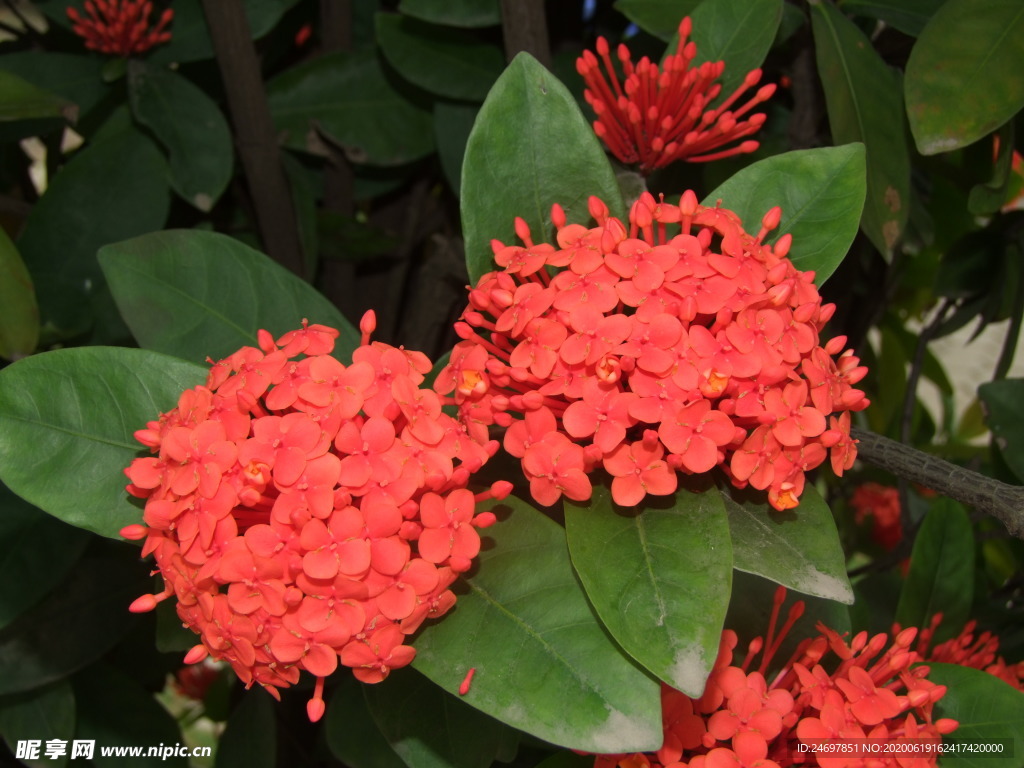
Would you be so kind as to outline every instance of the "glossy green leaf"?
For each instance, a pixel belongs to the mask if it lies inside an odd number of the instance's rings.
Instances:
[[[248,690],[230,715],[225,730],[219,739],[213,768],[274,768],[277,764],[277,725],[275,715],[275,702],[266,692],[258,687]]]
[[[946,0],[841,0],[839,6],[844,12],[879,20],[906,34],[917,37],[931,18]]]
[[[182,755],[148,755],[148,747],[163,746],[170,749],[184,742],[176,721],[154,696],[122,671],[108,664],[101,663],[92,666],[77,674],[72,681],[79,713],[75,738],[95,740],[96,746],[91,763],[97,768],[123,768],[127,761],[123,755],[103,754],[99,746],[143,746],[147,748],[143,755],[130,757],[132,768],[155,768],[159,767],[188,768],[190,762]]]
[[[164,226],[170,206],[170,192],[167,182],[167,164],[159,149],[135,127],[118,123],[90,144],[76,152],[50,182],[45,195],[33,206],[17,245],[35,283],[42,321],[60,328],[65,322],[62,318],[100,292],[103,280],[95,254],[102,245],[160,229]]]
[[[869,39],[830,2],[812,0],[811,13],[818,69],[822,82],[833,140],[837,145],[862,142],[866,147],[867,193],[861,227],[878,250],[889,257],[903,233],[909,211],[910,165],[903,120],[896,117],[902,113],[901,90],[897,78],[874,49]]]
[[[243,346],[255,346],[257,330],[266,329],[275,336],[300,327],[303,318],[341,330],[336,349],[345,357],[359,344],[359,334],[336,308],[314,288],[261,253],[223,234],[193,230],[168,230],[102,248],[100,261],[120,311],[142,347],[202,363],[207,357],[220,360]]]
[[[469,136],[480,109],[479,105],[438,100],[434,106],[434,122],[439,158],[446,177],[456,195],[460,195],[463,160]]]
[[[168,151],[171,186],[180,196],[200,211],[209,211],[224,191],[231,177],[233,165],[233,142],[228,124],[215,102],[187,79],[171,70],[132,61],[128,68],[128,89],[133,114],[139,122],[149,128]]]
[[[910,567],[901,593],[894,620],[904,627],[926,627],[936,613],[943,613],[943,621],[936,632],[935,641],[941,642],[957,634],[969,618],[974,592],[974,535],[969,517],[961,505],[949,499],[941,498],[932,504],[916,536],[911,556]]]
[[[784,512],[777,512],[763,500],[763,494],[735,492],[734,497],[723,493],[732,540],[734,568],[755,574],[802,593],[848,604],[853,603],[853,591],[846,573],[845,557],[833,517],[826,503],[811,485],[806,485],[797,508]]]
[[[205,382],[206,368],[150,351],[123,348],[83,347],[53,351],[23,359],[0,371],[0,477],[11,490],[50,514],[76,526],[116,539],[122,526],[140,521],[140,508],[131,502],[125,491],[126,480],[123,471],[143,448],[133,437],[133,433],[175,406],[182,390]]]
[[[469,668],[477,670],[464,701],[503,722],[558,745],[598,753],[657,749],[662,740],[659,688],[656,682],[647,676],[612,642],[594,615],[571,567],[563,529],[525,502],[510,496],[497,508],[501,522],[487,529],[477,571],[458,588],[458,604],[443,620],[426,626],[416,640],[417,655],[413,666],[450,693],[456,693]]]
[[[103,542],[106,546],[91,548],[82,558],[64,581],[43,600],[0,631],[0,696],[30,690],[60,679],[93,662],[114,647],[128,631],[138,617],[127,611],[127,606],[141,594],[152,590],[153,582],[149,575],[149,566],[139,561],[137,548]]]
[[[501,20],[500,0],[450,0],[440,3],[435,0],[400,0],[398,10],[402,13],[427,22],[465,28],[474,28],[499,25]]]
[[[12,121],[36,118],[58,117],[74,122],[77,116],[77,108],[56,94],[38,87],[16,75],[4,70],[0,69],[0,121]]]
[[[499,46],[481,41],[471,33],[423,22],[416,19],[395,14],[380,12],[376,18],[377,42],[389,64],[408,81],[431,93],[449,98],[481,102],[505,67],[505,58]]]
[[[972,144],[1005,123],[1024,106],[1024,69],[1019,65],[1024,59],[1024,5],[1017,0],[948,0],[934,15],[914,45],[907,63],[905,84],[906,108],[912,134],[920,152],[929,156]]]
[[[52,758],[46,756],[45,749],[47,740],[58,739],[71,743],[75,732],[75,701],[72,687],[66,679],[49,685],[19,694],[0,697],[0,732],[12,753],[16,751],[17,741],[34,740],[41,742],[39,759],[22,759],[22,764],[36,768],[47,766],[61,767],[67,764],[70,754],[70,748],[63,755]]]
[[[497,756],[505,726],[464,702],[460,697],[447,692],[413,669],[402,669],[393,673],[385,685],[364,686],[364,691],[369,709],[382,735],[409,768],[489,768]]]
[[[1004,461],[1018,478],[1024,480],[1024,379],[1004,379],[983,384],[979,387],[978,394],[987,416],[987,422]]]
[[[783,0],[716,0],[712,2],[701,2],[692,13],[693,32],[691,36],[697,47],[697,54],[691,67],[704,62],[725,61],[726,67],[720,79],[724,98],[736,91],[750,71],[760,67],[774,40],[782,17]],[[756,89],[748,92],[751,96]]]
[[[65,101],[77,105],[79,117],[83,116],[96,105],[109,90],[109,86],[101,78],[102,59],[96,56],[72,54],[38,50],[30,50],[0,55],[0,70],[12,73],[40,88],[62,97]]]
[[[728,520],[720,492],[715,488],[699,494],[684,489],[665,499],[647,497],[641,510],[626,510],[613,504],[608,487],[595,486],[592,499],[585,503],[565,503],[566,533],[573,565],[599,618],[623,649],[647,669],[673,687],[697,698],[702,692],[718,651],[731,588],[732,562]]]
[[[322,153],[320,133],[343,149],[351,162],[386,166],[403,164],[423,157],[434,150],[430,111],[386,74],[373,50],[356,53],[340,53],[321,56],[287,71],[270,82],[267,93],[276,128],[282,132],[285,146],[302,151]]]
[[[324,726],[327,745],[334,757],[352,768],[407,768],[406,764],[398,757],[381,732],[370,713],[363,691],[364,685],[348,674],[343,674],[332,694],[327,705]]]
[[[929,663],[930,671],[927,680],[947,687],[946,694],[934,705],[933,718],[948,717],[958,721],[958,728],[942,740],[953,749],[941,758],[942,768],[1019,768],[1024,762],[1024,736],[1020,727],[1024,720],[1024,693],[986,672],[955,664]],[[998,743],[1003,745],[1002,754],[995,751],[974,751]]]
[[[4,230],[0,228],[0,308],[0,357],[12,360],[29,355],[35,351],[39,337],[39,312],[32,280],[18,251]]]
[[[0,630],[35,604],[64,579],[69,570],[74,567],[89,541],[87,532],[64,523],[34,507],[13,494],[6,486],[0,484]]]
[[[783,209],[780,224],[766,242],[773,242],[788,232],[794,239],[788,258],[801,270],[814,270],[817,285],[823,284],[844,258],[857,232],[865,199],[865,152],[862,144],[855,143],[838,147],[793,151],[761,160],[746,167],[705,197],[704,205],[713,205],[718,201],[741,217],[747,230],[755,234],[765,213],[776,204]]]
[[[663,0],[616,0],[613,7],[643,30],[667,42],[671,40],[677,33],[680,21],[700,4],[702,0],[674,0],[670,3]]]
[[[515,242],[514,220],[518,215],[530,226],[535,243],[545,241],[551,232],[550,209],[557,202],[565,209],[569,222],[586,222],[589,218],[587,199],[594,194],[606,202],[612,215],[624,217],[625,212],[615,177],[598,141],[568,90],[529,54],[521,53],[514,59],[489,94],[479,114],[468,141],[463,169],[461,207],[468,271],[473,282],[493,268],[492,238],[508,244]]]

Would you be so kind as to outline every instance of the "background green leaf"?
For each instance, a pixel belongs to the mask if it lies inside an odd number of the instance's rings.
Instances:
[[[352,768],[407,768],[405,763],[395,753],[371,716],[363,691],[364,685],[349,674],[343,674],[330,697],[325,714],[324,730],[328,747],[335,757]]]
[[[551,234],[550,209],[553,202],[562,205],[570,222],[583,222],[589,219],[587,197],[597,195],[608,205],[612,215],[624,217],[625,212],[615,177],[598,141],[566,87],[532,57],[522,52],[515,58],[492,89],[480,111],[468,141],[463,169],[461,207],[468,269],[472,283],[493,268],[492,238],[510,245],[515,239],[514,219],[521,216],[530,227],[535,242],[543,242]]]
[[[173,71],[132,61],[128,67],[128,82],[130,102],[134,116],[142,124],[149,128],[168,151],[171,186],[182,198],[201,211],[209,211],[221,196],[231,178],[233,163],[233,142],[228,124],[215,102],[189,80]]]
[[[465,583],[454,609],[440,621],[427,626],[417,639],[414,667],[450,693],[456,692],[469,668],[477,670],[465,701],[503,722],[558,745],[598,753],[656,749],[662,739],[659,690],[657,683],[637,668],[610,639],[593,614],[571,567],[563,529],[525,502],[510,496],[497,509],[501,521],[487,530],[478,569]]]
[[[275,336],[300,327],[303,318],[339,329],[338,352],[347,356],[359,343],[359,333],[329,301],[313,287],[261,253],[225,235],[195,230],[168,230],[104,247],[99,258],[120,312],[142,347],[198,362],[225,357],[244,345],[255,346],[257,330],[266,329]]]
[[[892,117],[902,112],[900,85],[896,77],[872,46],[865,34],[829,2],[812,0],[811,14],[818,69],[823,87],[833,140],[837,145],[862,142],[866,147],[867,193],[862,223],[863,230],[878,250],[889,257],[903,233],[910,205],[910,164],[903,121]]]
[[[0,697],[0,732],[12,753],[16,751],[17,742],[23,740],[41,740],[39,759],[21,759],[23,764],[37,768],[44,766],[65,766],[69,758],[70,750],[55,758],[45,757],[45,742],[50,739],[60,739],[70,743],[75,733],[75,702],[72,687],[66,679],[49,685],[19,694]]]
[[[853,603],[853,591],[846,573],[845,557],[831,511],[813,486],[807,485],[802,493],[799,506],[787,512],[774,511],[766,502],[739,491],[722,495],[727,513],[732,542],[733,566],[739,570],[758,575],[802,593],[848,604]]]
[[[915,538],[909,569],[900,597],[894,620],[903,627],[927,627],[934,614],[941,612],[944,619],[935,634],[934,642],[938,643],[957,635],[969,617],[974,593],[974,534],[969,517],[961,505],[947,498],[941,498],[932,504]]]
[[[922,32],[907,61],[905,85],[906,109],[912,133],[921,154],[932,155],[969,145],[1000,127],[1024,106],[1024,32],[1024,5],[1017,0],[948,0],[938,10]]]
[[[504,68],[505,60],[503,53],[496,45],[481,41],[475,36],[463,31],[426,23],[410,17],[381,12],[376,15],[377,42],[387,62],[408,81],[434,94],[449,98],[476,101],[482,101]]]
[[[470,28],[493,26],[501,24],[500,0],[447,0],[441,4],[433,0],[399,0],[398,11],[431,23]]]
[[[246,692],[230,715],[224,731],[218,740],[214,768],[274,768],[277,764],[277,725],[275,717],[275,703],[270,695],[258,686]]]
[[[77,109],[75,105],[65,100],[56,94],[38,87],[20,77],[0,68],[0,121],[11,121],[35,118],[58,117],[74,121],[77,115]]]
[[[845,12],[883,21],[898,30],[914,37],[918,36],[932,16],[943,4],[946,0],[840,0],[839,7]]]
[[[697,46],[697,55],[690,67],[706,62],[725,61],[726,67],[719,81],[722,86],[721,97],[728,97],[742,83],[748,72],[761,66],[774,40],[782,18],[783,0],[715,0],[711,2],[701,2],[692,12],[693,29],[691,37]],[[748,92],[752,96],[756,88]]]
[[[103,82],[101,75],[102,58],[94,56],[35,50],[26,50],[0,55],[0,70],[12,73],[37,86],[60,96],[66,101],[77,105],[79,118],[85,116],[110,90],[108,85]]]
[[[434,122],[439,159],[447,181],[456,195],[460,195],[463,160],[469,136],[480,109],[478,104],[454,102],[439,100],[434,104]]]
[[[986,413],[988,424],[1003,459],[1017,477],[1024,482],[1024,379],[1004,379],[983,384],[977,391]]]
[[[756,162],[741,170],[705,197],[703,205],[714,205],[717,199],[740,216],[748,230],[756,234],[762,217],[774,204],[782,207],[780,226],[769,236],[767,242],[773,242],[786,233],[792,234],[794,242],[788,257],[800,270],[814,270],[816,284],[822,285],[844,258],[857,232],[866,195],[864,145],[856,143],[838,147],[791,151]]]
[[[717,487],[698,494],[684,489],[665,499],[648,497],[641,510],[626,510],[613,505],[608,487],[594,486],[591,502],[565,504],[566,532],[573,565],[600,620],[626,652],[663,681],[691,696],[700,697],[717,654],[731,590],[732,562],[728,519]]]
[[[700,4],[702,0],[678,0],[670,3],[664,0],[616,0],[613,7],[645,31],[667,42],[677,34],[679,23]]]
[[[122,526],[141,520],[140,508],[128,500],[123,471],[142,449],[132,434],[176,405],[180,392],[205,381],[206,368],[150,351],[122,348],[87,347],[58,350],[26,358],[0,371],[0,477],[11,490],[48,513],[71,524],[116,539]]]
[[[40,328],[38,307],[32,280],[17,249],[4,230],[0,228],[0,308],[0,357],[12,360],[28,355],[35,351],[38,341]]]

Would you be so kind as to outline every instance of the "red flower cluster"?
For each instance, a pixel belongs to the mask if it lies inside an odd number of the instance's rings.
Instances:
[[[893,549],[902,541],[901,510],[898,489],[870,482],[861,485],[853,493],[850,503],[854,510],[856,524],[864,524],[869,518],[872,522],[871,539],[888,551]]]
[[[1002,680],[1018,690],[1024,691],[1024,661],[1009,665],[1002,656],[997,656],[999,648],[999,638],[986,631],[975,637],[977,622],[973,620],[969,621],[958,636],[936,646],[928,651],[935,632],[944,617],[941,612],[934,615],[929,627],[922,629],[918,642],[917,651],[920,657],[928,661],[956,664],[984,671]]]
[[[799,745],[839,739],[935,740],[955,730],[959,723],[950,719],[932,720],[933,706],[947,690],[927,680],[929,668],[915,665],[921,657],[912,649],[917,629],[903,630],[892,640],[884,633],[870,638],[862,631],[849,644],[834,631],[818,623],[819,635],[803,641],[789,660],[769,683],[764,674],[788,631],[803,612],[803,602],[795,602],[780,633],[773,636],[786,589],[778,587],[766,640],[755,638],[741,667],[732,663],[738,636],[730,630],[723,632],[719,654],[702,696],[698,700],[664,686],[662,693],[664,745],[654,754],[604,755],[596,757],[595,768],[773,768],[804,764],[833,768],[885,767],[918,768],[935,765],[936,756],[918,757],[911,753],[881,757],[831,756],[798,751]],[[757,670],[749,670],[753,658],[764,649],[761,662]],[[831,651],[837,659],[827,670],[822,662]]]
[[[577,61],[577,70],[586,84],[585,97],[597,116],[593,130],[622,163],[639,163],[641,172],[645,174],[676,161],[702,162],[754,151],[759,146],[757,141],[749,140],[726,149],[712,150],[757,132],[766,120],[764,113],[746,115],[758,104],[767,100],[775,91],[774,83],[763,86],[739,108],[731,109],[745,92],[758,83],[762,74],[760,69],[753,70],[745,78],[742,85],[715,107],[710,106],[721,93],[721,84],[716,82],[725,69],[724,62],[706,62],[691,69],[697,52],[695,42],[686,43],[692,27],[688,16],[680,23],[678,45],[675,53],[665,57],[661,68],[644,56],[635,66],[627,46],[619,44],[617,54],[626,80],[621,84],[610,56],[609,44],[603,36],[596,39],[599,58],[587,50]]]
[[[308,715],[315,721],[323,714],[322,683],[342,663],[364,682],[377,682],[413,659],[414,649],[403,642],[427,618],[443,615],[456,601],[448,587],[479,553],[480,540],[475,528],[495,522],[493,513],[475,514],[475,502],[508,494],[512,484],[503,482],[476,496],[466,488],[468,479],[499,446],[472,441],[455,419],[442,412],[436,393],[418,388],[431,366],[424,355],[369,341],[374,321],[370,312],[362,323],[363,339],[348,367],[329,355],[339,332],[324,326],[306,324],[274,341],[265,330],[259,333],[259,348],[246,347],[212,366],[206,385],[182,393],[177,407],[135,434],[156,456],[135,459],[126,471],[131,495],[146,499],[143,525],[130,525],[121,532],[127,539],[146,539],[143,555],[154,554],[164,585],[162,593],[137,598],[130,610],[147,611],[174,595],[180,619],[203,639],[185,658],[192,664],[210,655],[228,661],[246,684],[259,683],[272,692],[295,683],[304,669],[318,678]]]
[[[155,26],[150,27],[150,16],[154,8],[151,0],[86,0],[84,8],[87,16],[83,17],[75,7],[67,7],[67,14],[73,23],[73,31],[85,40],[86,47],[104,53],[126,57],[144,52],[154,46],[169,41],[172,34],[166,29],[173,18],[173,10],[169,8],[164,10]]]
[[[819,333],[835,307],[822,304],[811,272],[799,272],[786,257],[791,239],[787,234],[771,247],[761,241],[780,222],[780,208],[770,210],[757,237],[747,234],[732,211],[699,205],[693,192],[686,192],[677,207],[644,194],[632,207],[628,229],[595,197],[589,202],[597,227],[568,224],[559,205],[552,210],[559,245],[535,244],[524,221],[516,219],[516,230],[525,247],[492,242],[496,261],[503,271],[485,274],[470,292],[469,305],[456,329],[462,338],[434,385],[442,393],[452,393],[470,433],[484,441],[492,424],[505,427],[504,449],[520,459],[535,500],[549,506],[563,495],[578,501],[591,497],[590,472],[602,467],[611,475],[613,500],[626,507],[638,504],[646,494],[667,495],[677,490],[677,472],[702,473],[721,465],[736,486],[764,489],[776,510],[794,507],[804,486],[804,472],[820,465],[829,453],[837,475],[852,466],[856,453],[848,412],[868,406],[864,393],[852,387],[867,371],[851,353],[832,359],[846,344],[843,336],[819,347]]]

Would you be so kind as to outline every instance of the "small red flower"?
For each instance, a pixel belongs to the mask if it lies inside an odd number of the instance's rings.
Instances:
[[[702,162],[754,151],[758,146],[758,141],[748,140],[724,149],[717,149],[757,132],[766,119],[762,112],[746,116],[758,104],[767,100],[775,91],[775,84],[764,85],[740,107],[732,108],[743,95],[761,79],[761,69],[751,71],[737,90],[712,108],[721,91],[720,79],[725,67],[724,62],[708,62],[691,68],[697,51],[695,42],[686,42],[693,27],[688,16],[680,24],[677,51],[665,57],[661,68],[646,57],[634,65],[628,47],[620,44],[616,53],[626,79],[622,83],[612,61],[608,41],[600,36],[597,41],[597,56],[587,50],[577,61],[577,70],[586,83],[585,98],[597,115],[593,130],[622,163],[639,164],[640,171],[645,174],[676,161]]]
[[[126,57],[144,52],[154,46],[169,41],[172,34],[166,29],[173,18],[173,9],[167,8],[162,12],[156,24],[150,28],[150,16],[154,8],[151,0],[86,0],[84,18],[75,7],[67,7],[67,15],[73,23],[73,31],[85,40],[86,47],[104,53]]]
[[[850,502],[854,510],[856,523],[861,524],[871,519],[871,537],[875,542],[886,550],[893,550],[902,540],[901,509],[898,490],[894,487],[884,486],[877,483],[869,482],[861,485],[855,490]]]

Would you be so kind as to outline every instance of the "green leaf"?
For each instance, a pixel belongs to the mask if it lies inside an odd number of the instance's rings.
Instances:
[[[497,508],[502,521],[487,530],[478,570],[466,582],[454,609],[441,621],[427,626],[416,640],[417,656],[413,665],[448,692],[455,693],[470,667],[476,671],[465,701],[499,720],[555,744],[596,753],[650,750],[658,747],[662,740],[659,688],[613,643],[596,619],[573,572],[562,529],[530,505],[511,496]],[[502,507],[511,508],[511,515],[501,514]]]
[[[77,107],[52,92],[40,88],[10,72],[0,69],[0,121],[13,121],[34,118],[45,118],[50,117],[63,118],[73,122],[77,117]]]
[[[17,741],[34,740],[41,742],[39,759],[22,759],[23,764],[37,768],[66,765],[70,754],[70,744],[75,732],[75,701],[72,687],[66,679],[25,693],[0,697],[0,732],[12,753],[15,752]],[[45,757],[46,740],[59,739],[68,742],[68,750],[56,759]]]
[[[161,746],[172,749],[183,741],[177,722],[163,706],[137,682],[118,669],[105,663],[100,663],[83,670],[72,681],[79,711],[76,738],[96,741],[96,747],[91,763],[98,768],[123,768],[126,762],[124,756],[102,754],[99,746],[142,746],[147,748],[142,755],[131,757],[131,767],[147,768],[170,767],[188,768],[190,761],[179,755],[172,756],[148,755],[148,748]]]
[[[983,671],[954,664],[927,663],[931,670],[927,679],[934,683],[948,687],[946,693],[935,705],[933,718],[947,717],[957,720],[959,725],[955,731],[942,739],[945,745],[965,745],[958,750],[954,747],[941,760],[942,768],[1019,768],[1024,760],[1024,737],[1019,726],[1024,720],[1024,694],[994,676]],[[993,745],[998,742],[1004,746],[1002,753],[973,751],[984,745]]]
[[[35,283],[43,322],[61,328],[69,307],[76,308],[100,291],[104,282],[95,255],[100,246],[163,228],[170,204],[166,162],[154,143],[136,129],[129,126],[110,129],[104,137],[77,151],[50,182],[46,192],[33,208],[17,245]]]
[[[978,394],[987,416],[987,421],[995,441],[1005,462],[1019,479],[1024,479],[1024,379],[1004,379],[983,384],[979,387]]]
[[[103,59],[97,56],[60,53],[52,51],[33,50],[10,53],[0,57],[0,69],[13,74],[36,86],[59,96],[78,107],[78,116],[81,117],[90,111],[109,91],[109,87],[103,81],[100,74]]]
[[[613,216],[625,217],[625,208],[612,170],[597,139],[568,90],[529,54],[519,53],[488,95],[469,137],[463,169],[461,207],[468,270],[473,283],[493,268],[492,238],[510,245],[515,237],[514,220],[518,215],[530,226],[535,243],[545,241],[551,229],[550,216],[551,204],[558,203],[565,209],[569,222],[582,222],[588,219],[587,197],[598,195],[608,206]]]
[[[505,726],[442,689],[413,669],[401,669],[392,674],[385,685],[363,686],[369,709],[381,733],[409,768],[489,768],[497,756]]]
[[[441,4],[434,0],[400,0],[398,10],[402,13],[428,22],[466,28],[477,28],[501,24],[501,13],[499,0],[447,0]]]
[[[853,604],[853,591],[846,573],[845,557],[831,511],[812,485],[807,485],[802,493],[798,507],[787,512],[777,512],[762,500],[754,500],[752,494],[734,493],[735,499],[723,493],[732,541],[734,568],[755,574],[802,593],[848,604]]]
[[[1024,58],[1024,6],[1017,0],[948,0],[934,15],[912,49],[906,68],[906,107],[912,133],[920,153],[930,156],[972,144],[1005,123],[1024,106],[1024,71],[1019,64]]]
[[[910,36],[917,37],[934,14],[946,0],[841,0],[840,7],[844,12],[879,20]]]
[[[737,213],[750,231],[756,234],[762,217],[774,205],[782,207],[781,225],[769,236],[769,243],[788,233],[794,238],[789,258],[801,270],[814,270],[816,284],[822,285],[844,258],[856,234],[865,200],[865,152],[862,144],[856,143],[838,147],[800,150],[773,156],[747,166],[706,196],[703,205],[713,205],[721,199],[723,206]]]
[[[0,629],[5,627],[37,602],[62,581],[70,569],[74,567],[89,541],[87,533],[46,514],[14,495],[6,486],[0,485]]]
[[[680,21],[701,4],[701,0],[676,0],[670,3],[663,0],[615,0],[613,7],[646,32],[667,42],[677,34]]]
[[[903,232],[909,211],[910,165],[902,114],[901,91],[897,78],[874,49],[867,37],[829,2],[811,0],[812,22],[818,68],[824,90],[833,140],[837,145],[862,142],[866,147],[867,195],[861,226],[876,248],[888,258]]]
[[[979,216],[987,216],[997,213],[1009,200],[1009,191],[1014,151],[1014,125],[1012,121],[1001,127],[994,136],[998,141],[998,154],[993,163],[991,178],[986,182],[974,185],[970,191],[968,204],[970,213]]]
[[[142,450],[132,434],[175,406],[181,392],[206,380],[205,368],[154,352],[125,348],[85,347],[58,350],[25,358],[0,371],[0,478],[16,494],[65,522],[116,539],[123,526],[140,521],[141,513],[125,492],[126,479],[122,471]]]
[[[43,600],[0,631],[0,695],[30,690],[60,679],[100,658],[120,641],[138,618],[126,609],[135,598],[153,588],[149,568],[138,560],[136,547],[99,542],[106,545],[92,548],[81,559],[66,579]]]
[[[375,52],[371,50],[357,53],[340,53],[321,56],[287,71],[269,83],[268,98],[277,130],[284,133],[284,146],[301,151],[324,153],[317,132],[342,148],[351,162],[390,166],[410,162],[430,154],[434,148],[430,111],[402,92],[399,84],[393,84],[382,68]]]
[[[457,197],[460,193],[463,161],[469,136],[480,109],[479,105],[443,101],[439,99],[434,106],[434,122],[439,158],[446,177]]]
[[[326,741],[331,753],[339,760],[352,768],[407,768],[406,764],[398,757],[381,732],[370,713],[363,691],[364,686],[348,674],[343,674],[327,705],[324,726]]]
[[[376,15],[377,42],[389,64],[408,81],[431,93],[450,98],[481,102],[504,68],[505,60],[501,50],[495,45],[483,42],[468,32],[430,24],[396,14],[381,12]]]
[[[12,360],[29,355],[35,351],[39,336],[39,313],[32,280],[18,251],[4,230],[0,228],[0,308],[0,357]]]
[[[782,18],[783,0],[715,0],[701,3],[692,12],[693,31],[691,36],[697,47],[697,54],[691,66],[707,62],[725,61],[726,67],[720,79],[723,97],[729,96],[740,86],[749,72],[761,66],[774,40]]]
[[[274,701],[266,691],[257,688],[247,691],[230,715],[223,733],[218,741],[214,768],[274,768],[277,764],[277,739]]]
[[[299,327],[303,318],[339,329],[338,351],[347,355],[359,344],[359,334],[330,302],[307,283],[261,253],[223,234],[193,230],[170,230],[103,247],[98,257],[123,317],[142,347],[198,362],[226,357],[243,346],[255,346],[257,330],[266,329],[276,336]]]
[[[974,591],[974,536],[969,517],[961,505],[949,499],[943,498],[933,502],[916,536],[911,556],[910,567],[901,593],[894,620],[903,627],[927,627],[934,614],[941,612],[944,618],[935,635],[935,642],[941,642],[957,634],[969,618]]]
[[[599,618],[623,649],[655,675],[672,687],[699,698],[717,655],[731,588],[732,562],[728,522],[720,491],[714,488],[699,494],[683,489],[667,499],[646,498],[642,510],[625,510],[613,504],[607,487],[594,486],[592,499],[586,503],[565,503],[566,532],[573,565]]]
[[[130,61],[128,68],[128,91],[133,114],[139,122],[149,128],[168,151],[171,186],[182,198],[201,211],[210,211],[225,189],[231,177],[233,165],[233,143],[227,122],[214,101],[187,79],[170,70],[146,65],[139,61]]]

